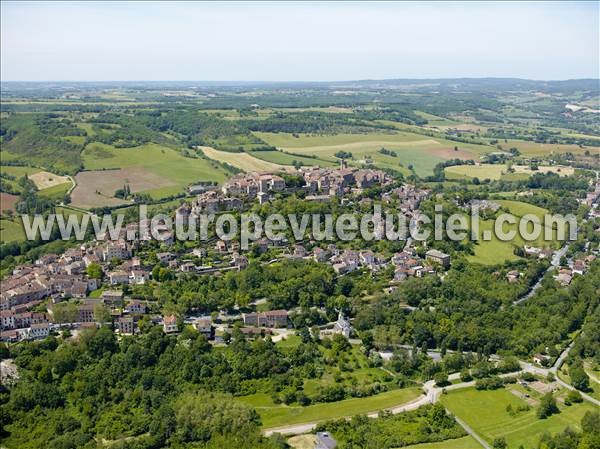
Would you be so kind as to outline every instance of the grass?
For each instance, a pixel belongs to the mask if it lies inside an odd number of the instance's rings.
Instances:
[[[12,219],[2,218],[0,221],[0,242],[4,243],[16,241],[22,241],[26,238],[21,222],[21,218],[16,218]]]
[[[280,170],[286,167],[282,165],[257,158],[250,154],[244,152],[242,153],[237,153],[217,150],[209,147],[200,147],[204,154],[208,157],[217,161],[226,163],[247,172],[254,171],[261,171]]]
[[[301,134],[297,137],[287,133],[254,133],[268,144],[284,150],[299,154],[315,155],[320,158],[335,161],[334,155],[339,151],[350,151],[353,155],[353,159],[349,162],[354,165],[360,165],[367,158],[371,158],[375,166],[391,168],[401,171],[407,172],[407,167],[411,164],[419,175],[426,175],[431,174],[434,166],[445,159],[457,158],[466,159],[478,159],[480,154],[490,151],[491,147],[480,145],[459,143],[436,137],[432,137],[404,131],[391,131],[360,134],[315,135]],[[383,155],[378,152],[382,147],[397,152],[397,157]],[[453,150],[456,145],[460,150]]]
[[[186,158],[178,150],[156,144],[147,144],[139,147],[118,149],[111,146],[98,143],[93,143],[88,145],[82,154],[85,168],[89,170],[100,170],[110,168],[117,168],[138,167],[171,181],[172,185],[146,191],[155,198],[160,198],[178,193],[187,185],[201,181],[214,181],[221,182],[231,175],[218,164],[202,158]]]
[[[574,174],[574,169],[570,167],[556,166],[540,166],[537,171],[533,171],[527,166],[513,166],[515,173],[507,173],[508,167],[504,164],[481,164],[479,165],[459,165],[444,168],[447,179],[471,179],[476,177],[482,180],[486,179],[497,180],[501,179],[508,180],[513,180],[526,179],[534,173],[546,173],[551,172],[566,176]]]
[[[522,247],[526,244],[541,247],[548,246],[554,248],[560,246],[556,239],[556,231],[552,233],[553,239],[549,241],[544,240],[545,229],[543,228],[539,237],[532,241],[527,241],[519,235],[518,228],[519,217],[522,217],[527,214],[532,214],[541,219],[548,211],[540,207],[523,202],[507,200],[493,200],[499,203],[503,207],[508,208],[517,220],[517,224],[506,224],[503,226],[505,233],[513,230],[517,231],[515,238],[510,241],[503,241],[497,238],[494,232],[494,220],[480,220],[479,227],[480,229],[478,242],[474,246],[474,254],[468,257],[468,261],[489,265],[493,265],[518,259],[520,258],[513,253],[515,246]],[[492,239],[487,241],[482,239],[483,231],[491,231]]]
[[[501,437],[506,438],[509,449],[515,449],[522,445],[526,449],[532,449],[536,448],[541,435],[546,432],[553,434],[560,432],[567,427],[578,428],[582,417],[586,412],[594,409],[592,405],[584,403],[574,405],[567,407],[559,404],[560,412],[543,420],[537,419],[535,407],[531,407],[529,411],[522,411],[512,416],[505,410],[509,404],[514,408],[526,405],[523,400],[513,394],[507,389],[501,389],[493,391],[479,391],[472,388],[450,392],[442,397],[442,402],[452,413],[466,422],[480,436],[490,443],[496,438]]]
[[[241,401],[256,408],[262,420],[263,428],[271,428],[294,424],[317,422],[383,410],[389,408],[409,402],[419,397],[422,393],[419,388],[410,388],[390,391],[364,398],[354,398],[332,403],[321,403],[304,407],[300,406],[290,406],[273,404],[269,396],[263,393],[237,398]]]
[[[298,162],[304,166],[312,166],[317,165],[325,167],[338,165],[334,161],[326,159],[308,157],[294,154],[287,153],[282,151],[253,151],[249,153],[256,158],[277,164],[284,165],[293,165],[294,161]]]
[[[433,443],[428,443],[406,446],[406,449],[481,449],[481,445],[474,439],[470,435],[465,437]]]

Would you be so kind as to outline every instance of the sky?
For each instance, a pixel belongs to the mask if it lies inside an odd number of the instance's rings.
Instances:
[[[212,2],[35,2],[1,1],[1,77],[3,81],[128,81],[132,80],[257,81],[318,81],[404,78],[513,77],[544,80],[583,78],[600,78],[600,2],[432,2],[319,2]]]

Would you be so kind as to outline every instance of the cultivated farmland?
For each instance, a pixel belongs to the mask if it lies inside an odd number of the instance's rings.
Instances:
[[[204,154],[211,159],[231,165],[244,171],[261,171],[280,170],[286,168],[286,166],[260,159],[257,158],[250,154],[240,152],[238,153],[216,150],[210,147],[200,147]]]
[[[371,159],[376,166],[408,172],[407,167],[411,164],[419,175],[431,174],[434,166],[441,161],[448,159],[477,159],[492,148],[480,145],[458,143],[445,140],[408,132],[402,132],[351,134],[317,135],[300,134],[296,137],[287,133],[262,133],[254,133],[268,144],[294,153],[312,155],[325,159],[335,160],[334,156],[338,151],[352,152],[353,158],[349,163],[359,165]],[[397,156],[392,156],[380,153],[381,148],[394,151]],[[454,147],[458,148],[455,152]]]

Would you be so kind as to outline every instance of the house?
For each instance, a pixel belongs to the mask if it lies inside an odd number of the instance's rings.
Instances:
[[[180,269],[182,272],[187,273],[188,273],[196,271],[196,267],[194,263],[190,262],[186,262],[186,263],[181,264]]]
[[[36,323],[32,324],[28,331],[28,337],[34,339],[41,339],[45,338],[49,335],[50,329],[49,324],[46,320],[45,322]]]
[[[328,255],[326,251],[319,247],[316,247],[313,252],[313,257],[316,262],[325,262],[327,259]]]
[[[126,313],[137,314],[142,314],[146,313],[147,307],[145,302],[137,300],[133,300],[129,302],[128,303],[124,309]]]
[[[214,329],[212,325],[212,321],[208,318],[201,318],[194,321],[193,327],[201,334],[205,336],[208,340],[212,340],[214,337]]]
[[[215,245],[215,249],[220,253],[225,253],[228,251],[227,244],[226,242],[222,240],[218,240]]]
[[[145,284],[150,278],[150,271],[135,269],[137,270],[131,270],[131,271],[129,275],[129,282],[130,284],[141,285]]]
[[[513,283],[518,281],[521,275],[519,271],[515,270],[512,270],[507,273],[506,278],[509,283]]]
[[[123,292],[119,290],[104,290],[101,295],[101,300],[106,304],[112,306],[121,306],[123,299]]]
[[[129,273],[126,272],[121,270],[119,270],[108,273],[109,281],[111,285],[125,284],[129,284]]]
[[[295,245],[294,248],[293,256],[297,258],[302,258],[306,256],[306,249],[301,245]]]
[[[134,318],[131,316],[122,316],[117,319],[116,325],[117,323],[117,330],[122,334],[134,334],[136,328]]]
[[[436,249],[432,249],[426,252],[426,260],[436,263],[440,265],[446,270],[450,265],[450,256]]]
[[[88,288],[88,282],[78,281],[71,286],[70,293],[72,297],[82,299],[80,298],[84,298],[87,296]]]
[[[314,449],[335,449],[337,446],[337,441],[327,432],[316,432],[316,444]]]
[[[174,333],[178,332],[177,317],[174,315],[168,315],[170,316],[165,316],[163,319],[163,331],[167,334]]]
[[[94,305],[90,304],[85,304],[77,307],[78,315],[77,319],[79,323],[95,323],[94,314]]]
[[[243,314],[243,318],[245,326],[268,327],[287,327],[288,323],[288,312],[285,310],[273,310],[271,311],[261,312],[255,313]]]

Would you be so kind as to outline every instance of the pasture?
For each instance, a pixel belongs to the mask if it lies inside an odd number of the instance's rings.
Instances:
[[[13,219],[3,218],[0,219],[0,242],[3,243],[15,241],[20,241],[25,240],[25,234],[22,225],[20,217],[18,217]]]
[[[473,388],[452,391],[442,396],[441,401],[452,413],[463,420],[480,436],[490,443],[496,438],[505,436],[509,449],[517,449],[521,444],[526,449],[532,449],[536,448],[541,435],[546,432],[553,434],[560,432],[567,427],[578,429],[581,419],[587,411],[594,411],[594,406],[587,403],[576,404],[571,406],[564,406],[559,402],[560,413],[551,416],[543,420],[537,418],[535,405],[526,410],[527,403],[515,394],[511,393],[510,389],[516,389],[516,385],[507,388],[491,391],[478,391]],[[511,414],[506,410],[509,404],[515,410],[522,406],[522,411]]]
[[[179,150],[155,144],[148,144],[133,148],[115,148],[111,146],[98,143],[92,143],[87,146],[82,154],[85,169],[95,171],[85,179],[86,186],[79,182],[73,193],[78,200],[77,205],[90,204],[116,204],[111,200],[107,202],[89,195],[112,197],[116,189],[122,187],[125,182],[129,183],[133,192],[142,192],[150,194],[153,198],[158,199],[179,193],[189,184],[205,181],[221,182],[230,176],[229,172],[215,162],[203,158],[183,156]],[[119,169],[119,171],[101,172],[107,169]],[[96,190],[101,191],[103,195],[95,195]],[[114,181],[106,178],[112,176],[116,177]]]
[[[412,165],[415,171],[420,175],[429,175],[437,163],[447,159],[479,159],[480,155],[490,150],[490,147],[473,144],[466,144],[404,131],[353,134],[317,135],[301,134],[296,137],[287,133],[269,133],[257,132],[256,135],[269,144],[281,149],[298,154],[314,155],[322,159],[336,161],[334,154],[340,151],[351,152],[354,157],[348,162],[352,165],[360,165],[371,159],[375,166],[394,169],[407,173],[408,167]],[[385,155],[378,152],[382,148],[396,152],[396,156]],[[454,147],[459,147],[455,152]]]
[[[281,151],[251,151],[249,154],[256,158],[269,162],[281,165],[293,166],[295,160],[303,166],[313,166],[317,165],[323,167],[337,166],[337,163],[329,159],[325,159],[300,155]]]
[[[78,173],[75,177],[77,184],[71,195],[71,202],[75,207],[86,208],[109,206],[115,206],[128,203],[128,201],[114,197],[115,191],[127,184],[129,185],[132,193],[136,193],[148,191],[155,189],[175,186],[174,182],[161,176],[155,174],[141,167],[128,167],[128,168],[113,170],[105,170],[83,171]]]
[[[560,166],[539,166],[537,170],[532,170],[529,166],[517,165],[512,166],[514,173],[509,173],[507,164],[480,164],[476,165],[459,165],[444,168],[447,179],[471,179],[476,177],[481,180],[488,179],[494,180],[505,179],[524,179],[536,173],[555,173],[561,176],[569,176],[574,174],[574,170],[572,167]]]
[[[517,231],[515,238],[510,241],[502,241],[494,234],[494,220],[480,220],[479,225],[479,240],[474,246],[474,255],[467,256],[469,261],[488,265],[492,265],[519,259],[519,256],[514,254],[515,247],[522,247],[527,244],[532,246],[558,248],[560,245],[556,238],[556,230],[552,232],[552,240],[548,241],[544,240],[545,228],[543,228],[540,236],[536,239],[532,241],[527,241],[519,235],[518,228],[518,218],[528,214],[532,214],[543,220],[544,215],[549,212],[546,209],[530,204],[517,201],[505,200],[493,200],[503,207],[508,209],[512,215],[517,217],[517,224],[504,224],[503,227],[504,232]],[[485,231],[490,231],[492,235],[492,239],[487,241],[483,240],[482,236]]]
[[[419,397],[422,393],[420,388],[409,388],[389,391],[365,398],[353,398],[335,402],[314,404],[305,407],[281,405],[274,404],[268,394],[257,394],[243,397],[235,398],[255,408],[261,417],[263,428],[272,428],[287,425],[322,421],[378,411],[407,403]]]
[[[286,166],[260,159],[250,154],[244,152],[238,153],[215,150],[214,148],[202,146],[204,147],[199,147],[208,158],[221,162],[226,163],[247,172],[256,171],[274,171],[284,169],[287,167]]]

